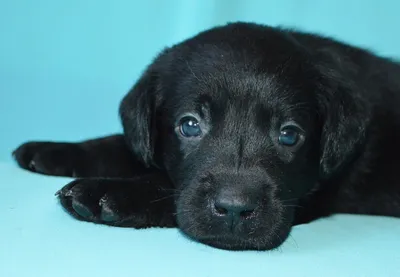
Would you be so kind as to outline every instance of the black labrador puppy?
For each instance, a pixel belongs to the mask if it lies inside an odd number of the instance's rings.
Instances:
[[[21,168],[44,174],[78,178],[60,190],[57,194],[64,208],[77,219],[108,225],[141,228],[156,226],[165,227],[178,227],[191,238],[215,247],[234,250],[249,249],[267,250],[277,247],[287,238],[292,226],[336,213],[400,216],[400,65],[390,59],[379,57],[370,52],[327,37],[293,30],[246,23],[232,23],[205,31],[192,38],[164,50],[152,63],[122,101],[120,111],[124,134],[90,140],[78,143],[26,142],[13,153]]]

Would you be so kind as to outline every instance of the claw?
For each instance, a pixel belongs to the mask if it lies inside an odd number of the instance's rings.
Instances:
[[[68,190],[64,195],[65,197],[69,197],[73,195],[71,194],[74,193],[70,190]],[[55,193],[55,196],[60,196],[63,192],[64,188],[63,188],[59,190]]]
[[[99,202],[99,206],[101,206],[105,203],[106,203],[108,199],[107,195],[105,195],[101,198],[100,198]]]
[[[101,215],[100,213],[101,220],[102,220],[106,222],[115,222],[119,220],[121,218],[116,213],[109,205],[109,203],[105,202],[108,200],[106,195],[100,199],[99,203],[101,207]]]
[[[30,161],[30,162],[28,166],[30,169],[35,170],[35,161],[34,160]]]
[[[72,190],[68,190],[64,195],[64,196],[68,197],[72,196],[73,192]]]

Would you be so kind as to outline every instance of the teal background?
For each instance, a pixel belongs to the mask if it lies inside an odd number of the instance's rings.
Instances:
[[[230,21],[244,20],[275,25],[287,25],[331,35],[358,45],[366,46],[384,55],[400,56],[400,38],[398,30],[400,23],[400,1],[392,0],[375,1],[371,0],[245,0],[148,0],[144,1],[130,0],[0,0],[0,160],[10,160],[10,151],[21,142],[32,139],[77,140],[120,131],[117,112],[119,101],[151,60],[163,47],[177,42],[207,28]]]
[[[215,249],[187,240],[176,230],[139,230],[115,228],[79,222],[67,216],[54,197],[54,192],[71,179],[35,175],[19,169],[11,162],[10,153],[18,144],[27,140],[78,140],[121,131],[117,114],[119,101],[151,60],[161,49],[215,25],[239,20],[278,25],[285,25],[323,33],[374,50],[383,55],[400,57],[400,1],[345,0],[248,0],[244,1],[230,0],[118,0],[0,0],[0,267],[0,277],[35,276],[46,277],[79,276],[165,276],[169,277],[246,276],[322,276],[327,277],[400,276],[400,220],[380,217],[340,215],[294,228],[291,236],[280,249],[270,252],[229,252]]]

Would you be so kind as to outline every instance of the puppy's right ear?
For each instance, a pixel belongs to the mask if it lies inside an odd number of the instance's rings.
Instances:
[[[123,99],[121,103],[119,112],[128,146],[142,163],[146,166],[154,165],[154,150],[157,133],[155,121],[156,117],[156,113],[161,101],[161,87],[159,74],[156,68],[157,58],[153,64],[149,66],[138,81]]]

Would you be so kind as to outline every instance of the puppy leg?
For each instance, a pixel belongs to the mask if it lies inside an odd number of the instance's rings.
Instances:
[[[167,176],[160,174],[148,174],[136,178],[128,179],[79,179],[72,182],[61,189],[57,194],[62,205],[69,214],[79,220],[115,226],[125,227],[144,228],[155,226],[164,227],[176,227],[174,214],[175,210],[174,201],[174,190]]]
[[[153,169],[148,169],[136,160],[134,155],[128,148],[122,135],[111,136],[85,141],[78,143],[54,142],[28,142],[18,147],[13,153],[13,155],[19,166],[30,171],[48,175],[72,177],[130,177],[145,173]]]

